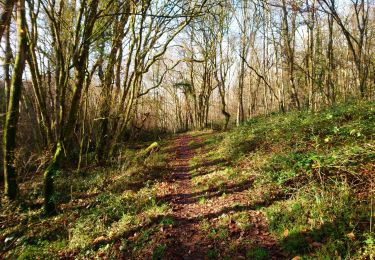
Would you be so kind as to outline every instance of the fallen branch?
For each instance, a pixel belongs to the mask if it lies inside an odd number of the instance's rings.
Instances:
[[[151,155],[153,153],[158,151],[159,149],[159,144],[156,142],[153,143],[145,149],[144,150],[140,152],[139,157],[140,158],[144,159]]]

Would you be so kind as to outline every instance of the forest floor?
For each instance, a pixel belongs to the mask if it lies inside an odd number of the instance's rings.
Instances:
[[[375,102],[346,104],[315,113],[304,111],[256,117],[239,127],[227,132],[199,131],[176,135],[157,141],[159,149],[145,156],[144,150],[151,142],[137,143],[126,146],[104,168],[90,165],[79,172],[69,169],[62,170],[56,177],[56,190],[57,216],[47,216],[43,215],[42,173],[20,176],[20,197],[17,204],[2,200],[0,206],[0,259],[258,259],[375,259],[374,213],[375,189]],[[95,155],[87,154],[87,162]]]

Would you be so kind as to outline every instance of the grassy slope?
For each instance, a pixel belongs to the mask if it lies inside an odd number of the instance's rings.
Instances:
[[[374,154],[375,150],[374,135],[375,111],[374,103],[362,103],[342,106],[315,114],[304,112],[295,112],[255,118],[229,133],[191,133],[200,136],[202,143],[190,143],[191,148],[201,152],[191,160],[193,188],[197,191],[220,190],[223,201],[230,191],[246,189],[247,198],[257,210],[264,212],[268,218],[270,230],[278,239],[288,257],[298,255],[307,258],[313,256],[320,259],[339,255],[345,258],[356,258],[374,256],[375,248],[375,237],[370,232],[370,212],[371,184],[374,178]],[[165,226],[173,225],[168,204],[156,198],[168,193],[162,180],[169,175],[168,161],[172,155],[168,141],[162,144],[163,150],[153,154],[144,162],[138,159],[134,151],[126,151],[118,159],[115,167],[90,170],[90,173],[82,174],[63,172],[57,178],[59,192],[56,197],[61,206],[59,216],[46,218],[41,215],[41,183],[34,180],[21,186],[24,195],[21,206],[16,207],[3,201],[0,207],[0,258],[11,258],[32,259],[37,256],[43,258],[56,258],[63,256],[88,257],[110,255],[115,258],[121,255],[141,257],[148,254],[162,255],[165,249],[163,245],[158,245],[156,235]],[[214,242],[219,244],[221,237],[228,233],[226,229],[227,218],[234,219],[241,229],[247,230],[252,224],[240,204],[237,211],[218,216],[216,226],[202,218],[201,227]],[[267,253],[261,248],[254,248],[247,253],[249,259],[267,259]],[[210,199],[203,196],[199,202],[203,205]]]
[[[314,114],[307,112],[294,112],[286,114],[277,114],[265,117],[258,117],[249,121],[241,127],[225,135],[216,135],[206,139],[208,153],[192,159],[193,166],[203,162],[211,166],[196,169],[194,181],[198,189],[204,190],[213,186],[225,189],[225,184],[231,182],[240,185],[248,178],[255,178],[254,186],[249,189],[249,200],[255,201],[254,205],[267,214],[270,230],[278,238],[283,249],[289,257],[298,255],[304,258],[316,257],[320,259],[340,256],[348,259],[366,257],[375,257],[375,242],[374,233],[370,233],[371,208],[370,203],[374,196],[373,180],[375,176],[375,144],[374,140],[375,114],[375,103],[355,103],[341,106]]]

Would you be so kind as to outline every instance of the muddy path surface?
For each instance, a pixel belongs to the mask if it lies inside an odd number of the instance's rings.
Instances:
[[[188,135],[183,135],[176,138],[172,149],[175,155],[171,163],[172,169],[172,173],[168,181],[171,186],[169,194],[162,199],[169,203],[172,209],[172,217],[174,221],[173,225],[163,231],[163,238],[158,242],[167,246],[163,259],[255,259],[247,254],[249,248],[260,247],[267,251],[267,257],[263,259],[281,259],[285,258],[280,252],[276,240],[269,234],[267,224],[265,218],[261,212],[256,210],[253,205],[248,203],[248,189],[251,184],[251,180],[238,187],[228,187],[229,191],[227,195],[221,196],[220,192],[216,190],[201,192],[195,191],[192,179],[190,161],[197,153],[204,151],[204,147],[199,150],[190,148],[190,142],[199,143],[203,142],[201,138]],[[238,211],[245,211],[248,217],[251,228],[246,231],[240,230],[234,221],[228,221],[228,226],[229,234],[224,238],[208,236],[207,230],[202,230],[202,223],[206,222],[214,225],[223,214],[232,214]],[[244,246],[243,241],[251,240],[251,245]],[[228,249],[233,246],[235,249],[228,254]],[[206,203],[201,203],[202,198],[208,201]]]

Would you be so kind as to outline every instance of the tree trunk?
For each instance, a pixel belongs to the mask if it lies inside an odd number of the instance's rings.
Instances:
[[[10,95],[11,78],[10,77],[10,65],[12,58],[12,52],[10,42],[10,24],[7,24],[5,30],[5,56],[4,75],[4,84],[5,96],[4,109],[5,113],[7,109],[6,105],[8,104]]]
[[[44,210],[47,215],[54,214],[56,211],[55,202],[53,198],[54,192],[54,176],[59,168],[60,162],[63,156],[62,150],[65,146],[69,147],[71,144],[78,113],[85,77],[85,73],[81,73],[86,70],[89,53],[90,42],[89,39],[92,35],[93,30],[98,7],[98,0],[93,0],[90,4],[88,14],[84,22],[87,26],[82,37],[82,43],[77,49],[77,53],[74,54],[73,64],[75,64],[74,69],[74,74],[75,80],[72,94],[72,98],[69,112],[67,118],[65,125],[64,107],[62,104],[66,101],[62,100],[61,105],[59,117],[60,125],[61,129],[59,138],[54,151],[54,156],[49,163],[49,165],[44,173]],[[62,93],[62,98],[65,99],[65,93]]]
[[[15,0],[6,0],[0,17],[0,42],[1,40],[4,32],[5,32],[7,25],[9,25],[11,18],[12,13],[15,2]]]
[[[60,161],[63,154],[62,153],[62,143],[58,142],[55,152],[54,156],[49,165],[45,171],[43,180],[44,184],[43,188],[44,194],[44,209],[46,214],[49,215],[54,215],[56,212],[56,205],[54,197],[53,199],[54,191],[54,183],[53,179],[55,175],[59,168]]]
[[[1,95],[3,104],[2,102],[0,113],[1,114],[1,123],[3,127],[4,125],[5,125],[7,108],[7,104],[9,103],[10,90],[11,83],[10,72],[10,65],[12,58],[12,52],[10,42],[10,19],[8,23],[8,24],[5,25],[5,63],[3,67],[4,67],[4,87],[2,95]],[[2,173],[0,176],[0,181],[1,183],[4,179],[4,175]],[[3,148],[0,152],[0,158],[4,158],[3,155]],[[3,173],[4,169],[4,168],[2,164],[0,168]],[[3,142],[1,142],[1,147],[3,144]]]
[[[288,77],[289,85],[291,89],[291,103],[299,109],[300,107],[300,103],[296,86],[295,79],[295,75],[294,70],[295,66],[294,61],[295,63],[295,44],[296,22],[296,17],[297,13],[293,10],[291,21],[291,29],[289,26],[288,12],[286,0],[282,0],[282,25],[283,29],[282,31],[282,35],[284,46],[286,53],[286,61],[288,69]]]
[[[118,61],[119,51],[121,55],[122,41],[125,35],[124,32],[124,28],[130,15],[126,13],[122,15],[120,22],[115,22],[112,42],[111,51],[108,58],[108,63],[103,77],[102,92],[101,91],[102,101],[100,115],[101,115],[100,124],[100,133],[98,142],[96,150],[96,158],[99,164],[103,164],[104,161],[107,157],[111,149],[109,145],[112,141],[108,133],[110,131],[109,126],[109,119],[111,112],[112,95],[113,85],[112,83],[114,76],[115,78],[116,89],[119,93],[120,85],[120,79],[119,72],[120,68],[116,66],[116,62],[121,65],[121,61]]]
[[[12,200],[16,199],[18,188],[16,178],[16,171],[14,161],[15,158],[14,153],[16,146],[16,140],[17,126],[19,115],[19,103],[21,98],[22,86],[22,79],[25,63],[25,51],[27,43],[25,28],[26,21],[25,16],[24,0],[19,0],[17,3],[17,30],[18,48],[13,70],[8,108],[6,118],[4,133],[4,185],[5,190],[4,193],[8,198]]]
[[[335,87],[333,81],[334,62],[333,45],[333,21],[334,21],[333,17],[330,13],[328,16],[328,20],[329,36],[327,52],[328,60],[328,64],[327,81],[326,86],[327,84],[327,94],[329,101],[330,105],[334,105],[336,101]]]
[[[239,78],[238,93],[238,101],[237,120],[237,126],[244,122],[245,119],[244,114],[243,94],[244,85],[245,63],[244,65],[245,61],[244,59],[247,57],[241,56],[243,57],[241,60],[241,65]],[[243,55],[245,52],[245,46],[243,46],[243,51],[242,49]]]

